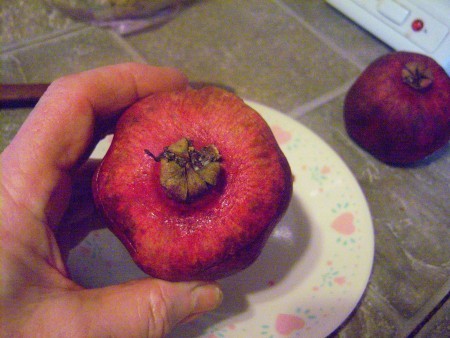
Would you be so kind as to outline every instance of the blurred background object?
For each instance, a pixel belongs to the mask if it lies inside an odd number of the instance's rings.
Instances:
[[[122,35],[129,34],[143,29],[162,24],[173,18],[178,12],[181,6],[182,0],[45,0],[47,4],[57,9],[76,20],[88,22],[103,27],[108,27]]]
[[[430,56],[434,59],[450,74],[450,0],[403,0],[399,1],[389,0],[326,0],[330,4],[368,31],[373,34],[396,50],[416,52]]]

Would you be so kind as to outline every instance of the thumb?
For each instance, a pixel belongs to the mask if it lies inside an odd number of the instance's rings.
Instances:
[[[83,295],[83,316],[87,321],[87,330],[90,336],[135,337],[161,337],[169,333],[176,324],[187,321],[203,313],[214,309],[219,306],[222,300],[222,292],[216,283],[208,282],[183,282],[175,283],[154,279],[145,279],[105,288],[80,291]]]

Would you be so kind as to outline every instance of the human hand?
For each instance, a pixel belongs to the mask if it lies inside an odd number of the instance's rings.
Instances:
[[[6,336],[79,337],[105,336],[134,337],[157,337],[165,335],[178,323],[186,321],[218,306],[223,296],[216,283],[197,282],[175,283],[149,278],[98,289],[85,289],[69,279],[66,269],[53,233],[67,208],[71,194],[74,174],[95,144],[106,122],[118,117],[119,111],[152,92],[186,87],[187,83],[185,76],[173,69],[152,67],[140,64],[120,64],[96,69],[64,77],[53,82],[29,116],[10,144],[1,155],[0,207],[1,211],[0,236],[0,332]]]

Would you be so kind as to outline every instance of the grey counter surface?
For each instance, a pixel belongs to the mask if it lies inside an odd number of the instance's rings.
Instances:
[[[349,318],[331,335],[341,337],[405,337],[413,334],[422,337],[450,337],[448,296],[450,288],[449,212],[450,208],[450,153],[448,147],[432,162],[409,168],[397,168],[381,163],[357,147],[347,136],[342,119],[343,98],[350,85],[368,64],[391,49],[327,5],[324,1],[298,0],[271,1],[267,0],[216,0],[192,1],[183,8],[177,17],[160,27],[123,37],[110,31],[76,22],[34,0],[19,0],[2,2],[1,69],[2,82],[16,83],[49,82],[60,76],[104,65],[128,61],[143,61],[155,65],[165,65],[179,67],[194,81],[216,82],[232,87],[242,97],[268,105],[290,116],[315,132],[334,149],[349,167],[365,194],[373,219],[375,238],[375,254],[373,270],[363,298]],[[27,108],[3,108],[0,113],[1,151],[9,142],[31,110]]]

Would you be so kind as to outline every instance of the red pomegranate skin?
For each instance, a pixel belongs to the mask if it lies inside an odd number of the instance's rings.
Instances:
[[[150,276],[172,281],[203,280],[214,280],[233,274],[249,266],[257,258],[274,227],[287,209],[292,193],[292,177],[289,165],[267,124],[258,113],[248,106],[236,95],[215,87],[208,87],[197,90],[191,89],[183,91],[153,94],[130,107],[120,118],[111,146],[98,168],[93,180],[93,191],[96,204],[113,233],[122,241],[139,267]],[[144,149],[156,154],[183,137],[192,140],[196,148],[214,144],[222,155],[221,172],[217,184],[204,195],[188,203],[175,201],[167,196],[159,181],[160,163],[145,154]]]
[[[442,67],[429,57],[420,54],[408,52],[393,52],[379,58],[369,65],[352,86],[346,96],[344,104],[344,119],[348,134],[361,146],[377,158],[386,163],[396,165],[408,165],[424,159],[447,144],[450,138],[450,79]],[[404,82],[402,78],[402,71],[406,65],[411,62],[424,65],[433,74],[433,82],[430,87],[419,90]]]

